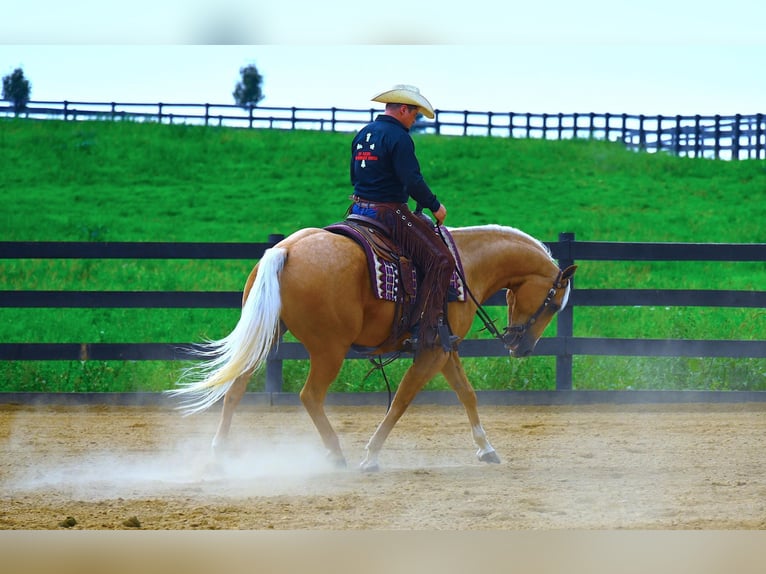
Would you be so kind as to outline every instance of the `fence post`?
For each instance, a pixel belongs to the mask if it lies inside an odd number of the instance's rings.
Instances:
[[[265,392],[270,393],[277,393],[282,391],[283,383],[283,361],[277,358],[276,352],[278,346],[272,349],[267,357],[265,375]],[[267,242],[271,248],[285,237],[281,234],[269,234]],[[281,334],[279,338],[279,343],[283,342]]]
[[[657,115],[656,136],[656,152],[661,152],[662,148],[663,125],[664,115]]]
[[[741,142],[740,144],[741,132],[741,122],[742,118],[741,114],[735,114],[735,123],[733,128],[732,145],[732,153],[731,160],[739,160]]]
[[[714,115],[715,122],[714,131],[714,159],[720,159],[721,139],[721,115]]]
[[[621,113],[621,133],[620,137],[622,142],[627,146],[628,142],[627,129],[627,121],[628,117],[626,113]]]
[[[608,112],[604,114],[604,139],[609,142],[609,132],[611,127],[612,119],[612,115]]]
[[[694,135],[695,133],[694,150],[694,157],[697,158],[701,157],[703,154],[703,147],[701,125],[701,116],[698,114],[694,116],[695,120]]]
[[[572,356],[569,352],[569,340],[573,335],[573,306],[569,304],[557,314],[557,331],[556,336],[564,341],[564,353],[556,356],[556,391],[572,390],[573,384],[572,380],[573,370],[573,365]],[[559,266],[563,269],[575,263],[572,257],[572,244],[575,239],[575,233],[571,232],[559,233],[559,242],[568,246],[564,249],[566,256],[559,258]]]
[[[560,112],[557,115],[558,120],[558,124],[557,128],[558,132],[558,139],[559,141],[563,139],[563,120],[564,114]]]

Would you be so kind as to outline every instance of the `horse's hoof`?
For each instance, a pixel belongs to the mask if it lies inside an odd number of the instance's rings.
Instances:
[[[378,464],[377,463],[367,464],[363,463],[361,463],[359,468],[362,472],[369,473],[379,472],[380,468]]]
[[[216,460],[210,460],[202,466],[200,470],[201,476],[207,479],[215,479],[223,477],[225,474],[225,470],[223,466],[220,461]]]
[[[501,461],[499,457],[495,451],[492,450],[484,453],[480,453],[478,457],[480,461],[488,463],[499,464]]]
[[[347,468],[347,462],[345,458],[342,454],[338,454],[329,452],[327,454],[327,459],[334,468],[339,469],[343,469]]]

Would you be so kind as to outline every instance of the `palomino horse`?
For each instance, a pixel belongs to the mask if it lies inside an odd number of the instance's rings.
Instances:
[[[310,372],[299,396],[328,450],[328,458],[338,465],[346,465],[338,437],[324,411],[324,399],[351,346],[376,347],[389,337],[396,304],[374,297],[364,252],[353,240],[315,227],[297,231],[266,252],[249,276],[244,290],[242,314],[234,330],[222,340],[210,342],[200,355],[209,358],[198,367],[197,376],[183,382],[170,393],[187,396],[186,413],[203,411],[224,397],[221,420],[212,444],[215,451],[222,447],[230,429],[232,416],[253,372],[263,365],[272,346],[277,343],[282,328],[290,331],[307,349],[310,359]],[[462,259],[464,278],[474,300],[449,303],[448,318],[453,333],[463,338],[470,329],[479,304],[501,289],[507,289],[509,325],[501,336],[512,357],[529,355],[557,310],[566,306],[575,266],[561,271],[543,243],[516,229],[494,225],[450,229]],[[440,371],[458,396],[467,413],[480,461],[500,462],[479,421],[476,394],[466,376],[457,351],[446,352],[440,347],[419,351],[400,383],[389,409],[366,446],[367,454],[360,466],[362,470],[377,470],[380,450],[391,430],[424,385]],[[380,354],[395,352],[403,341],[376,350]]]

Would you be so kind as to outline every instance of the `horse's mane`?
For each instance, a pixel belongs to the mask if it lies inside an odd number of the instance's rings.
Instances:
[[[547,245],[525,232],[516,228],[509,226],[504,226],[497,224],[485,224],[487,225],[472,226],[456,228],[447,228],[451,231],[459,229],[461,231],[469,234],[480,233],[484,233],[494,231],[501,234],[511,236],[519,241],[532,244],[544,252],[552,259],[551,251]]]

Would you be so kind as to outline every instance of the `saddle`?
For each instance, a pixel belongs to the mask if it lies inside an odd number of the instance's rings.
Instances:
[[[419,278],[417,270],[413,262],[402,253],[400,248],[391,238],[384,226],[375,219],[355,214],[349,214],[345,220],[325,227],[325,230],[351,238],[362,247],[366,255],[373,294],[377,299],[394,302],[396,306],[394,322],[390,336],[381,346],[397,341],[411,331],[416,321],[411,315],[417,298]],[[448,301],[466,301],[466,290],[462,279],[463,271],[458,251],[453,238],[446,228],[442,227],[441,232],[456,261],[456,269],[453,273],[448,294]]]

